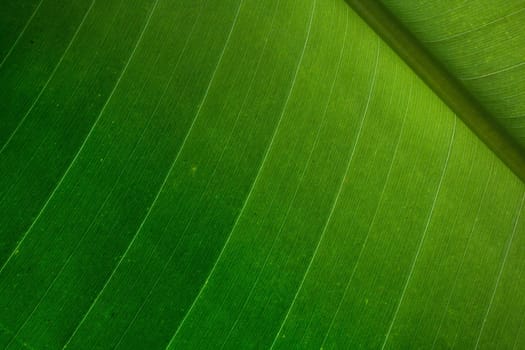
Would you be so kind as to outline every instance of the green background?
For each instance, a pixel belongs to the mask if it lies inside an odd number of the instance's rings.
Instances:
[[[525,349],[525,258],[524,185],[342,0],[107,0],[4,0],[0,6],[0,348],[28,349],[287,348],[460,348]],[[452,2],[443,10],[442,2],[384,1],[392,11],[478,99],[520,141],[524,106],[523,78],[525,43],[523,2],[506,1]]]

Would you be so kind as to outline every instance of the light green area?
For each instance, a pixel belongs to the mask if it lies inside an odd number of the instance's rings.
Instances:
[[[455,76],[467,87],[478,100],[523,147],[525,147],[525,92],[523,81],[525,74],[525,37],[523,28],[525,23],[525,4],[522,0],[493,1],[489,0],[467,1],[463,0],[445,1],[413,1],[381,0],[393,13],[420,41]]]
[[[15,35],[1,42],[3,52],[13,49],[0,69],[1,98],[6,112],[1,114],[0,191],[0,348],[69,349],[360,348],[525,348],[525,275],[525,188],[522,182],[457,118],[342,0],[208,0],[74,1],[74,5],[44,0],[18,42]],[[20,10],[19,30],[25,26],[37,1]],[[54,8],[54,18],[40,11]],[[34,38],[39,51],[26,44]],[[69,24],[62,29],[57,18]]]

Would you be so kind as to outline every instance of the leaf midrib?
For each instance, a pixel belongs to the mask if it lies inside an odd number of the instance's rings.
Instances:
[[[433,57],[415,37],[381,4],[377,1],[345,0],[348,4],[407,64],[436,94],[489,148],[492,152],[496,154],[521,181],[525,183],[525,152],[515,139],[511,136],[467,89],[464,85],[445,68],[440,61]]]

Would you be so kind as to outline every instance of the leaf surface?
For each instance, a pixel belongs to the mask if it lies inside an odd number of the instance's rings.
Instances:
[[[523,88],[523,77],[525,73],[525,38],[521,29],[525,19],[525,4],[521,1],[482,1],[470,2],[461,0],[447,2],[429,1],[414,7],[415,2],[384,0],[382,3],[390,9],[398,20],[406,25],[419,41],[423,45],[454,75],[465,85],[478,100],[519,143],[524,146],[524,130],[525,102]]]
[[[72,3],[33,0],[20,5],[14,1],[2,2],[2,28],[12,28],[0,43],[2,99],[0,169],[0,346],[7,348],[70,349],[245,348],[523,348],[525,223],[523,217],[524,185],[344,1],[144,0],[139,2],[79,0]],[[388,3],[394,13],[406,22],[426,16],[420,7]],[[499,118],[502,106],[467,86]],[[444,48],[440,54],[468,66],[478,63]],[[501,95],[496,100],[523,102],[521,96]],[[450,73],[485,74],[464,68]],[[434,33],[425,26],[413,33]],[[519,38],[524,37],[511,26],[507,29]]]

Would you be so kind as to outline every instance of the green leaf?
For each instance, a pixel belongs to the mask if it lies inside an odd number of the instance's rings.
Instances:
[[[383,0],[399,20],[403,22],[417,38],[454,75],[467,87],[478,100],[506,129],[523,147],[525,144],[522,118],[525,114],[525,101],[522,87],[525,70],[524,49],[525,39],[521,32],[521,25],[525,18],[525,9],[522,1],[504,1],[498,2],[480,1],[468,4],[462,1],[439,2],[430,0],[425,6],[415,7],[408,2]]]
[[[261,348],[524,348],[523,315],[525,308],[525,223],[522,215],[525,198],[524,183],[487,147],[383,40],[342,0],[188,0],[94,1],[5,0],[0,6],[0,96],[3,106],[0,123],[0,346],[6,348],[54,349]],[[522,83],[523,35],[518,23],[524,18],[518,2],[489,1],[451,5],[447,11],[440,2],[384,2],[455,80],[464,80],[466,91],[522,145],[519,131],[506,122],[523,113]],[[482,41],[491,27],[496,40]]]

